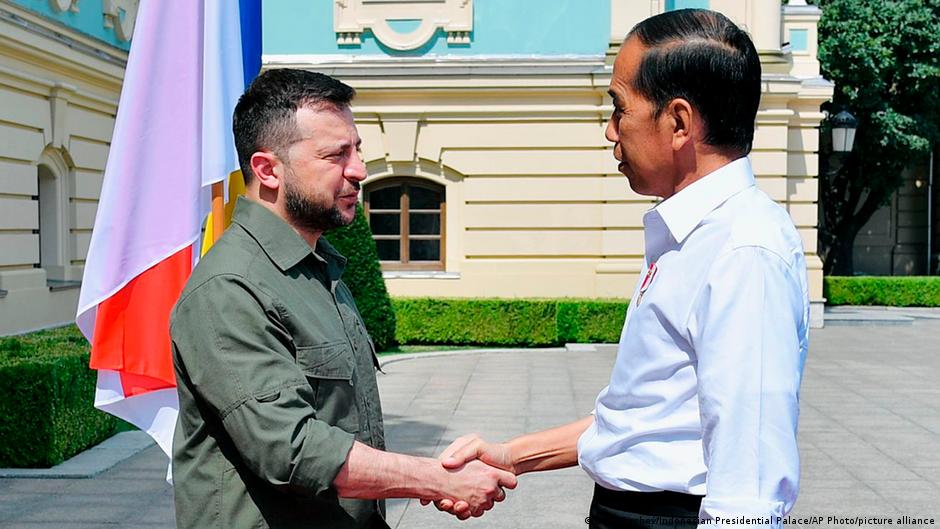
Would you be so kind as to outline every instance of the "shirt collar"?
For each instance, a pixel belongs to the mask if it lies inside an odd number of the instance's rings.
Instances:
[[[756,184],[748,157],[742,157],[706,175],[657,205],[646,215],[655,214],[660,217],[677,243],[684,241],[709,213],[713,211],[733,195]],[[644,218],[644,225],[649,220]]]
[[[252,200],[244,197],[238,197],[233,215],[232,222],[242,227],[255,239],[275,265],[282,271],[286,271],[299,263],[311,254],[315,260],[325,265],[332,276],[337,278],[341,275],[346,263],[346,258],[341,255],[322,236],[318,239],[316,250],[312,250],[307,242],[282,219],[266,208]]]

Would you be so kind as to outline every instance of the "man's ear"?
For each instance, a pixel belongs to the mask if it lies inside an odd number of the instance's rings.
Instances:
[[[674,151],[679,151],[692,140],[693,134],[693,118],[696,117],[694,109],[687,100],[680,98],[676,98],[669,102],[664,112],[672,129],[672,147]]]
[[[260,151],[252,154],[250,161],[250,166],[254,174],[254,177],[263,189],[278,190],[280,186],[283,173],[283,165],[279,159],[274,153]]]

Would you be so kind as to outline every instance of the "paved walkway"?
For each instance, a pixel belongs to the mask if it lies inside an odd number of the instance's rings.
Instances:
[[[831,327],[813,332],[803,387],[800,439],[803,461],[803,486],[794,516],[890,516],[897,522],[898,516],[931,517],[940,522],[940,320],[918,319],[910,325],[895,326]],[[595,394],[605,385],[614,357],[612,352],[566,352],[557,350],[430,357],[389,363],[380,379],[390,449],[432,456],[461,434],[472,430],[496,441],[584,416],[592,407]],[[0,479],[0,527],[7,529],[174,528],[171,488],[163,482],[166,460],[154,446],[93,479]],[[389,521],[393,527],[410,528],[575,528],[584,527],[593,483],[576,468],[520,478],[520,487],[502,504],[482,518],[461,523],[416,502],[389,501]],[[829,523],[824,519],[820,527],[859,526],[850,522]]]

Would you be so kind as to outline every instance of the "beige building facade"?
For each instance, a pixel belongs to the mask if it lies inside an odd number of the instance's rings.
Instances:
[[[104,11],[89,13],[92,3],[66,0],[41,3],[42,12],[29,8],[32,3],[0,0],[0,336],[74,321],[83,266],[93,226],[127,56],[126,45],[133,27],[133,11],[117,22]],[[99,24],[101,29],[74,22],[80,17]],[[111,2],[109,7],[115,9],[126,2]]]
[[[612,59],[625,35],[638,20],[682,5],[678,0],[640,0],[511,2],[486,1],[350,0],[344,3],[264,3],[264,67],[300,67],[335,75],[359,90],[354,109],[369,173],[362,192],[392,296],[628,298],[641,271],[643,248],[642,216],[657,200],[633,193],[617,168],[604,132],[612,106],[607,91]],[[125,2],[125,16],[111,19],[103,37],[63,24],[61,17],[93,5],[79,0],[51,0],[43,13],[27,7],[33,0],[0,0],[0,336],[72,321],[101,185],[127,53],[120,39],[131,35],[136,2]],[[821,324],[822,268],[816,252],[819,105],[831,97],[832,85],[820,77],[816,54],[817,8],[792,1],[785,7],[777,0],[713,0],[705,3],[749,29],[760,51],[763,65],[763,92],[752,159],[759,186],[788,209],[805,243],[815,320]],[[305,10],[323,9],[330,5],[308,25]],[[540,23],[528,23],[520,17],[528,12]],[[537,14],[534,4],[555,6]],[[107,13],[98,14],[97,22],[110,20]]]
[[[354,109],[370,174],[363,192],[381,255],[386,244],[385,277],[392,296],[628,298],[641,271],[643,251],[642,215],[657,202],[653,198],[634,194],[619,171],[603,133],[612,107],[607,92],[612,59],[633,24],[667,9],[671,2],[611,0],[605,56],[455,57],[404,57],[265,54],[265,66],[307,68],[337,76],[359,90]],[[763,92],[751,159],[759,186],[789,211],[805,243],[815,324],[822,323],[822,265],[817,255],[818,127],[824,116],[818,108],[832,96],[832,85],[820,77],[816,53],[817,8],[796,2],[784,7],[779,0],[712,0],[709,5],[748,29],[760,51],[763,68]],[[409,183],[435,191],[441,206],[425,205],[425,216],[440,210],[440,229],[425,225],[419,233],[439,235],[441,252],[424,261],[404,260],[405,253],[427,243],[409,229],[420,215],[390,201],[386,188]],[[378,208],[371,199],[373,193],[381,194]],[[391,195],[411,196],[399,187]],[[783,44],[793,35],[798,46]]]

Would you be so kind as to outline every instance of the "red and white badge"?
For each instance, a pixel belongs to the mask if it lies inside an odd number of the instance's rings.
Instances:
[[[652,262],[649,267],[646,276],[641,284],[637,298],[636,305],[639,305],[645,293],[651,285],[654,280],[658,270],[657,266],[655,262]]]

